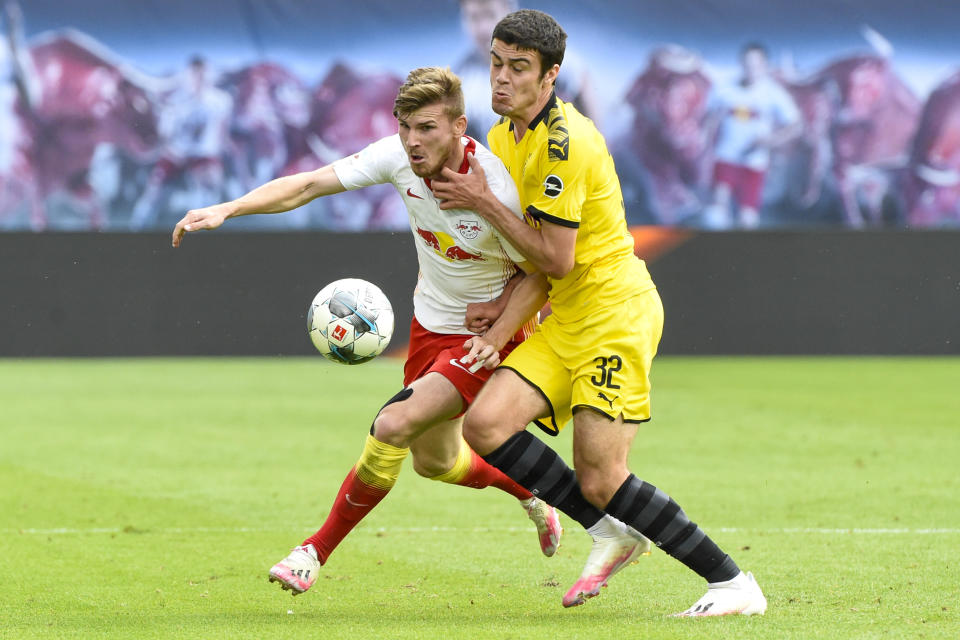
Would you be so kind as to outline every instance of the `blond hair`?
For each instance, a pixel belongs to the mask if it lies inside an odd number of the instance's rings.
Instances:
[[[451,121],[465,114],[464,99],[460,78],[447,67],[425,67],[413,70],[408,75],[405,82],[399,89],[394,105],[393,115],[398,118],[404,117],[425,106],[443,102],[445,113]]]

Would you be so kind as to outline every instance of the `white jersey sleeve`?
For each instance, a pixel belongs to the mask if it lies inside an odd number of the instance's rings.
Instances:
[[[501,161],[488,151],[481,147],[482,151],[491,158],[479,158],[490,188],[496,197],[519,218],[523,219],[521,203],[517,187],[508,171]],[[498,231],[494,230],[494,234],[498,240],[507,256],[516,263],[525,262],[526,258],[503,236]]]
[[[392,135],[372,143],[359,152],[334,162],[333,167],[338,178],[346,190],[354,190],[373,185],[393,182],[399,154],[399,159],[406,163],[406,158],[398,135]]]

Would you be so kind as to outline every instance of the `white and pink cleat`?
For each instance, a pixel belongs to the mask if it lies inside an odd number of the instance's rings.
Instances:
[[[631,535],[624,524],[606,514],[599,522],[588,530],[593,540],[591,551],[581,576],[565,594],[562,601],[564,607],[571,607],[583,604],[587,599],[597,596],[610,578],[642,554],[649,554],[652,544],[647,538]]]
[[[520,501],[527,513],[530,520],[534,522],[538,531],[540,547],[543,554],[548,557],[553,556],[558,549],[563,531],[557,512],[552,506],[537,498],[533,497],[529,499]]]
[[[290,590],[294,596],[307,591],[316,581],[321,565],[313,544],[308,545],[295,547],[286,558],[274,565],[269,572],[269,582],[280,582],[282,590]]]

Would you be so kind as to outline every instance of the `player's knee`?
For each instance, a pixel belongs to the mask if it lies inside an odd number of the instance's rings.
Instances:
[[[413,425],[403,412],[394,409],[384,408],[373,422],[372,435],[378,440],[397,447],[407,447],[413,438],[414,432]]]
[[[496,417],[493,413],[485,410],[482,406],[474,405],[466,412],[462,426],[463,437],[472,448],[481,455],[485,455],[496,448],[499,439],[496,431],[498,424]]]
[[[584,468],[578,465],[577,470],[577,480],[584,498],[592,504],[602,509],[608,504],[619,487],[619,485],[611,474],[600,469]]]
[[[445,473],[451,469],[457,460],[455,456],[451,459],[442,455],[435,455],[421,451],[413,455],[413,467],[416,473],[421,476],[427,478],[432,478]]]
[[[411,388],[405,388],[387,401],[374,420],[370,430],[371,434],[382,442],[400,447],[407,447],[413,434],[413,426],[400,404],[409,399],[413,392]]]

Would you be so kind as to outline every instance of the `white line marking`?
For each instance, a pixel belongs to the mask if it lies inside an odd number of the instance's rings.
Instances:
[[[183,527],[135,528],[131,527],[117,528],[106,527],[98,528],[2,528],[0,532],[5,535],[15,534],[28,535],[72,535],[128,533],[132,535],[141,534],[162,535],[166,534],[227,533],[268,533],[311,532],[315,529],[281,528],[270,526],[268,527]],[[725,533],[750,534],[810,534],[833,535],[960,535],[960,528],[775,528],[713,527],[709,530]],[[530,531],[535,527],[436,527],[357,528],[356,533],[378,534],[437,533],[496,533]]]

